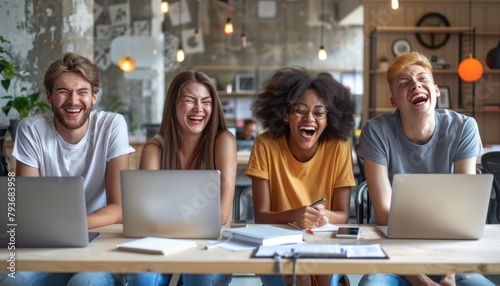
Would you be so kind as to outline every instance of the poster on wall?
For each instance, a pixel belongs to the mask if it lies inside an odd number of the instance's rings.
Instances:
[[[168,13],[172,26],[177,26],[181,24],[191,23],[191,17],[189,12],[189,8],[187,2],[183,0],[182,0],[178,2],[171,3],[170,7],[170,11]],[[182,9],[182,11],[179,10]],[[181,13],[181,15],[178,14]]]

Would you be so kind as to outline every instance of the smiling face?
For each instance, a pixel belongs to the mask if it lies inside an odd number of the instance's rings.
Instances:
[[[83,77],[80,74],[72,72],[64,72],[56,78],[52,91],[46,91],[47,100],[51,105],[55,120],[54,120],[56,128],[60,134],[76,131],[86,132],[89,116],[97,97],[97,93],[92,93],[91,84]]]
[[[179,97],[176,104],[176,113],[177,119],[183,134],[186,136],[191,135],[201,136],[201,134],[207,125],[212,115],[212,99],[208,89],[202,84],[194,83],[192,84],[188,84],[181,88]]]
[[[303,97],[298,100],[285,117],[285,121],[289,123],[290,131],[290,135],[288,139],[289,148],[293,155],[298,161],[303,162],[308,161],[316,152],[319,146],[319,138],[327,125],[326,106],[322,98],[318,95],[316,90],[308,89],[305,93]],[[317,117],[325,117],[319,120]]]
[[[422,66],[416,65],[412,65],[402,70],[396,77],[395,77],[390,86],[392,95],[391,99],[391,103],[400,110],[401,114],[410,115],[408,114],[421,115],[432,115],[436,105],[436,99],[440,94],[438,86],[434,84],[434,81],[431,74],[428,73]]]

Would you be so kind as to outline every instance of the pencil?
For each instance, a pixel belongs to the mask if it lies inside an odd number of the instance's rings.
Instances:
[[[305,231],[309,233],[310,234],[314,234],[314,231],[312,229],[308,228],[302,228],[295,223],[291,222],[290,222],[287,224],[294,228],[298,230]]]

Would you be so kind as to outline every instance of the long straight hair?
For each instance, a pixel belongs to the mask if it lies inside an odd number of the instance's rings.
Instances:
[[[215,86],[209,77],[201,71],[189,70],[178,73],[168,88],[161,125],[158,133],[163,139],[164,145],[162,148],[161,169],[180,169],[180,149],[184,141],[176,113],[176,105],[181,95],[181,91],[184,86],[191,84],[203,84],[209,91],[212,101],[212,113],[207,125],[196,145],[195,149],[187,166],[193,166],[197,169],[215,169],[215,158],[214,154],[215,140],[218,133],[227,129],[222,108]]]

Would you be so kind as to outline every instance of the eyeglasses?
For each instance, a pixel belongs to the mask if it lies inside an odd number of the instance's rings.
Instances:
[[[307,105],[300,103],[293,105],[292,108],[295,113],[297,117],[303,118],[304,117],[311,112],[311,111]],[[312,110],[312,114],[314,118],[318,120],[322,120],[326,118],[328,111],[325,107],[316,107]]]

